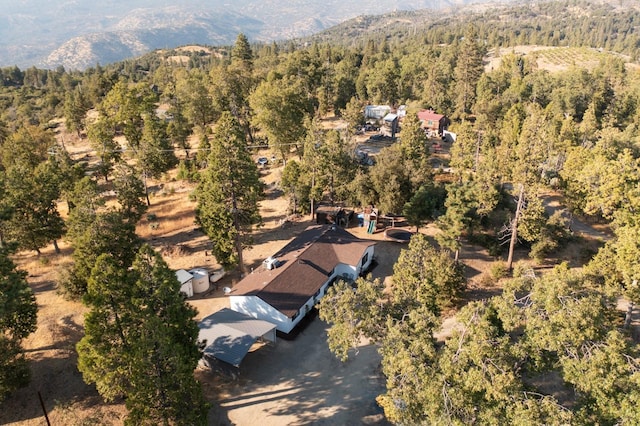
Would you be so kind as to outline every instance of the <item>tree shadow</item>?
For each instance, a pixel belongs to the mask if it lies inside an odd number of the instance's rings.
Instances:
[[[100,398],[94,387],[85,384],[80,373],[77,368],[77,355],[75,350],[67,348],[63,349],[57,348],[58,344],[32,350],[27,353],[32,377],[30,384],[14,392],[3,403],[3,408],[0,412],[0,424],[29,421],[41,418],[44,425],[44,417],[37,393],[41,394],[46,410],[49,412],[58,406],[66,407],[83,401],[87,406],[95,404],[95,398]]]
[[[54,335],[53,344],[26,350],[25,354],[28,361],[31,374],[31,379],[28,385],[12,393],[3,403],[3,408],[0,412],[0,424],[26,421],[44,416],[39,401],[38,392],[40,392],[46,409],[50,411],[57,406],[67,406],[93,398],[93,402],[86,404],[95,405],[95,398],[100,398],[94,387],[85,384],[80,373],[77,368],[77,354],[75,350],[75,345],[84,334],[84,328],[73,320],[73,315],[67,315],[57,320],[52,331]]]

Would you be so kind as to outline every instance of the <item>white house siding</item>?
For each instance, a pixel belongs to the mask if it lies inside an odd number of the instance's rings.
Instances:
[[[287,317],[279,311],[256,296],[232,296],[230,298],[230,308],[236,312],[240,312],[261,320],[267,321],[275,325],[278,331],[289,333],[297,323],[292,323],[291,319]]]
[[[373,260],[374,254],[374,246],[369,246],[366,250],[357,267],[357,275],[359,275],[370,266]],[[363,263],[362,261],[366,256],[367,260]]]

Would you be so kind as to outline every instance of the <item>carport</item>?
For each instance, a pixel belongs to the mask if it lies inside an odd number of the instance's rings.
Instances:
[[[237,312],[227,308],[223,309],[208,316],[199,323],[199,340],[205,343],[203,358],[207,365],[212,357],[238,368],[242,360],[257,341],[276,342],[276,326],[271,323]]]

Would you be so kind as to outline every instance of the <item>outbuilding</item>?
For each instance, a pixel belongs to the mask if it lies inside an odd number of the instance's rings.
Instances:
[[[386,134],[392,138],[395,138],[395,136],[398,131],[399,118],[397,114],[389,113],[384,116],[383,121],[383,128]]]
[[[193,288],[193,275],[185,270],[181,269],[175,272],[177,278],[180,283],[181,287],[180,288],[180,292],[184,293],[188,297],[192,297],[194,293]]]

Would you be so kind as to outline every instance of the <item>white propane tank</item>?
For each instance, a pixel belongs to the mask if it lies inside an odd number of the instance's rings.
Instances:
[[[202,268],[197,268],[189,271],[193,276],[192,284],[194,293],[196,294],[206,292],[209,288],[209,276],[208,271]]]

